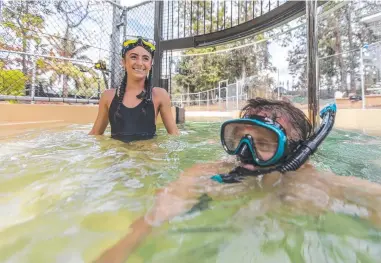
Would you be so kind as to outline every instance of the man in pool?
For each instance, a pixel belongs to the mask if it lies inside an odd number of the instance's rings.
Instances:
[[[238,212],[247,211],[256,216],[262,215],[283,205],[287,205],[296,210],[311,214],[320,213],[326,211],[333,211],[365,218],[377,226],[381,226],[381,186],[355,177],[336,176],[330,173],[317,172],[307,161],[309,156],[315,152],[333,126],[336,110],[335,105],[330,105],[321,111],[322,123],[315,133],[308,119],[302,111],[285,101],[272,101],[258,98],[250,100],[241,112],[241,118],[224,122],[221,128],[221,143],[228,154],[237,156],[238,163],[224,162],[196,165],[184,171],[178,179],[157,192],[155,203],[146,214],[131,225],[131,231],[113,247],[102,254],[96,262],[124,262],[145,237],[151,232],[153,228],[193,209],[199,204],[199,197],[205,194],[214,199],[222,196],[243,194],[249,190],[266,191],[267,196],[255,204],[255,208],[243,208]]]

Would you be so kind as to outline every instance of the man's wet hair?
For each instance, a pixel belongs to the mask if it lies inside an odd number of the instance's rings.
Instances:
[[[311,123],[306,115],[299,109],[289,102],[285,101],[264,99],[265,98],[256,98],[254,99],[250,99],[241,111],[240,116],[242,118],[245,116],[255,115],[261,113],[265,113],[266,117],[270,118],[275,121],[278,119],[285,119],[289,122],[292,129],[292,134],[288,134],[289,139],[295,141],[302,140],[304,141],[312,135],[313,131]]]

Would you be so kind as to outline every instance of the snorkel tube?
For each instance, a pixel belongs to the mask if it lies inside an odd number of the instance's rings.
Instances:
[[[290,159],[286,160],[286,162],[280,166],[275,169],[282,173],[290,171],[294,171],[301,167],[307,160],[310,155],[314,154],[318,147],[322,143],[333,127],[334,125],[337,108],[336,109],[336,104],[330,104],[321,110],[320,115],[322,122],[315,134],[303,144],[299,147]]]
[[[277,171],[284,173],[291,171],[295,171],[301,167],[307,160],[309,156],[315,153],[319,146],[324,140],[332,129],[334,125],[336,113],[337,109],[336,104],[330,104],[321,110],[320,115],[322,121],[319,127],[315,133],[307,140],[294,151],[292,155],[281,164],[275,167],[271,168],[263,169],[259,169],[252,171],[242,167],[237,167],[227,174],[221,174],[213,176],[212,179],[221,183],[237,183],[241,181],[244,177],[251,176],[255,176],[264,175],[272,172]]]

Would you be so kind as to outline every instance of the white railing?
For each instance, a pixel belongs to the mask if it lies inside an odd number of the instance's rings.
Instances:
[[[200,109],[211,110],[239,110],[242,106],[248,99],[247,89],[245,89],[244,81],[238,81],[235,83],[227,84],[227,80],[219,82],[218,88],[208,90],[194,93],[173,94],[171,99],[174,106],[183,107],[191,107]],[[223,83],[228,85],[225,87],[221,87]]]

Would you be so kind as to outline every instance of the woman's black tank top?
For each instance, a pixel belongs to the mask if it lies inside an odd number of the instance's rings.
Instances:
[[[115,116],[118,106],[118,97],[116,93],[109,108],[109,115],[108,115],[111,127],[111,137],[115,139],[120,140],[124,142],[129,142],[139,140],[144,140],[151,139],[156,136],[155,113],[154,105],[152,101],[142,100],[137,106],[133,108],[129,108],[122,104],[121,103],[119,112],[122,118],[118,118]]]

